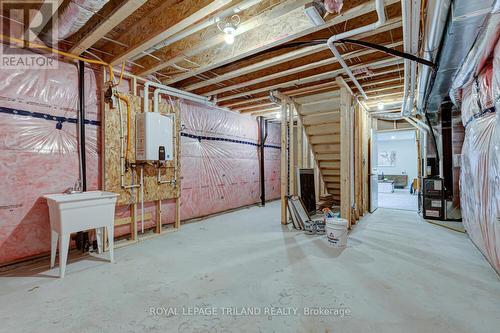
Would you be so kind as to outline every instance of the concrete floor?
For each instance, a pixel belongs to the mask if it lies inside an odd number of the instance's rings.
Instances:
[[[181,231],[116,250],[114,265],[88,257],[68,264],[65,280],[56,279],[57,269],[48,271],[46,261],[3,274],[0,278],[0,332],[310,332],[476,332],[497,332],[500,325],[500,279],[464,234],[423,222],[415,213],[398,210],[378,209],[374,214],[363,219],[350,234],[347,248],[340,250],[329,247],[324,236],[309,236],[281,227],[279,223],[279,202],[273,202],[265,208],[254,207],[182,226]],[[304,310],[319,306],[332,311],[307,317]],[[244,316],[242,307],[255,307],[262,312],[256,316]],[[238,307],[239,314],[227,314],[227,307]],[[204,311],[204,315],[191,315],[195,310]],[[209,314],[209,307],[215,307],[213,316]],[[339,316],[339,308],[349,315]]]
[[[400,209],[404,210],[417,211],[418,205],[418,196],[410,194],[408,189],[395,189],[393,193],[388,193],[378,192],[378,199],[379,207],[382,208]]]

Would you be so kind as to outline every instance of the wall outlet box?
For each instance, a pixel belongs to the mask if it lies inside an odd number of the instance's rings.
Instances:
[[[164,115],[157,112],[146,112],[137,114],[136,119],[136,161],[150,161],[173,160],[173,135],[174,115]]]

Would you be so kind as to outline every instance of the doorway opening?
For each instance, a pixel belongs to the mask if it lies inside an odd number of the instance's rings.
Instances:
[[[377,134],[377,166],[378,206],[381,208],[387,208],[417,211],[418,207],[417,183],[418,173],[418,159],[416,135],[416,130],[399,130],[395,131],[379,131]]]

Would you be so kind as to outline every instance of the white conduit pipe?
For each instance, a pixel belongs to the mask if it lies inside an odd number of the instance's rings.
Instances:
[[[335,46],[335,42],[341,39],[348,38],[352,36],[374,30],[384,24],[386,20],[384,8],[384,0],[376,0],[375,5],[378,18],[377,22],[345,32],[340,34],[331,36],[327,41],[327,45],[335,56],[337,60],[341,65],[348,75],[349,77],[358,89],[364,99],[368,99],[367,95],[355,77],[350,69],[347,65],[342,58],[340,54]]]
[[[411,10],[410,0],[401,0],[402,16],[403,41],[403,51],[407,54],[410,50],[410,34],[411,36],[410,27],[408,23],[410,17],[410,8]],[[410,61],[411,60],[404,58],[404,95],[400,115],[404,116],[408,100],[409,90]]]
[[[167,92],[169,96],[177,97],[210,106],[213,106],[213,102],[212,104],[207,97],[202,96],[191,93],[181,90],[177,89],[161,84],[150,81],[146,81],[144,87],[144,93],[143,102],[144,112],[149,112],[149,87],[159,88]]]
[[[423,134],[423,141],[421,149],[423,153],[422,158],[424,162],[424,168],[422,168],[422,176],[426,177],[427,173],[427,169],[426,171],[427,165],[427,136],[430,130],[428,126],[423,122],[418,119],[409,117],[405,117],[406,120],[415,127],[420,130]]]
[[[411,12],[412,16],[411,45],[411,54],[417,55],[418,51],[418,47],[420,24],[420,12],[421,0],[413,0]],[[417,68],[417,64],[415,61],[411,61],[410,78],[410,102],[405,111],[408,115],[413,113],[416,85]]]

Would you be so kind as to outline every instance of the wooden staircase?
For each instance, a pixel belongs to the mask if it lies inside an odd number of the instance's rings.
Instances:
[[[298,98],[296,100],[300,105],[298,109],[299,116],[310,144],[317,164],[319,168],[319,172],[322,177],[326,191],[333,196],[334,201],[340,201],[341,187],[340,177],[341,155],[340,122],[340,111],[339,104],[338,93],[331,92],[321,94],[308,97]]]

